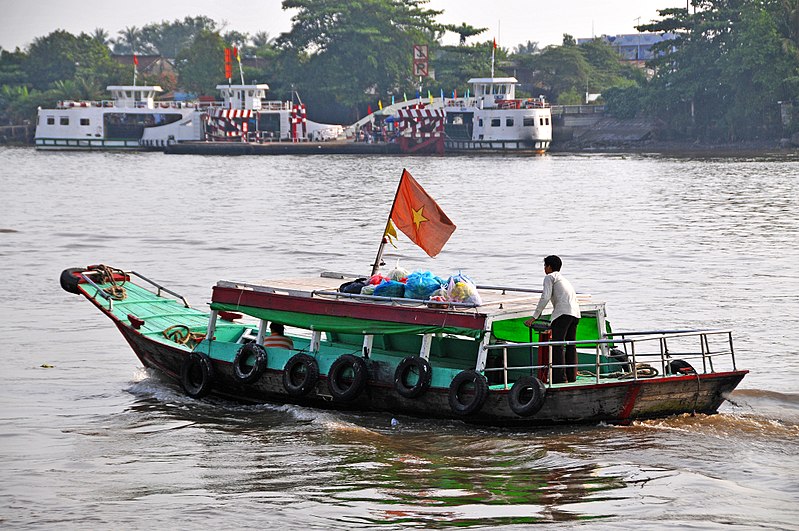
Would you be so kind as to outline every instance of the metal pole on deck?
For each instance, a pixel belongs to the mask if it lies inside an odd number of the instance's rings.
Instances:
[[[398,184],[392,204],[384,230],[384,234],[381,237],[381,242],[379,246],[375,261],[372,268],[371,276],[375,275],[379,269],[381,262],[384,248],[387,242],[387,235],[391,222],[391,217],[398,195],[402,182],[402,178],[407,170],[403,168],[402,175]]]

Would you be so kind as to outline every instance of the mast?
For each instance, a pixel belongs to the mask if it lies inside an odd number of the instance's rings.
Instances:
[[[370,277],[376,274],[381,264],[383,252],[388,238],[387,234],[391,223],[391,218],[400,188],[404,174],[405,176],[406,169],[403,168],[402,176],[399,181],[385,227],[374,263],[372,265],[372,271]]]

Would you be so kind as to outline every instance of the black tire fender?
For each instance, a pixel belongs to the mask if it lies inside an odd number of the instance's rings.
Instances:
[[[263,347],[254,343],[247,343],[240,348],[235,357],[233,363],[233,371],[235,379],[241,383],[248,384],[256,382],[266,370],[267,366],[267,352]],[[254,359],[253,364],[250,368],[247,363],[252,358]]]
[[[480,373],[474,370],[465,370],[456,375],[452,381],[449,388],[449,403],[453,412],[461,416],[467,416],[478,412],[484,404],[487,398],[489,389],[486,378]],[[472,391],[470,394],[468,386],[471,386]]]
[[[668,362],[666,374],[679,375],[691,375],[696,374],[696,370],[687,362],[681,359],[675,359]]]
[[[327,376],[327,382],[329,391],[334,399],[343,402],[347,402],[355,400],[365,388],[368,380],[368,368],[364,359],[350,354],[346,354],[341,356],[333,362]]]
[[[534,415],[543,407],[546,396],[546,388],[542,382],[534,376],[525,376],[516,380],[508,394],[508,401],[510,409],[516,414],[523,417],[528,417]]]
[[[201,398],[209,394],[213,387],[213,383],[215,376],[213,365],[210,358],[205,354],[195,352],[191,352],[184,360],[181,367],[181,385],[188,396],[196,399]]]
[[[80,294],[78,287],[81,278],[75,276],[75,274],[85,271],[85,269],[79,268],[69,268],[62,271],[60,278],[60,286],[67,292],[75,294]]]
[[[397,393],[406,398],[415,398],[421,395],[429,389],[432,379],[432,367],[428,361],[418,356],[408,356],[399,363],[395,371],[394,380],[394,385]],[[408,378],[413,370],[418,375],[418,379],[416,383],[412,385],[408,385]]]
[[[297,397],[306,395],[315,387],[319,377],[319,372],[318,365],[315,359],[307,354],[300,353],[295,355],[289,359],[284,368],[283,377],[283,384],[284,388],[289,395]]]

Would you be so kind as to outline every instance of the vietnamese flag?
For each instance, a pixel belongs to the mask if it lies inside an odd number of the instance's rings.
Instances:
[[[439,253],[454,231],[456,227],[435,201],[410,174],[407,170],[403,170],[401,180],[390,216],[395,226],[417,245],[423,249],[429,256],[434,257]]]
[[[133,54],[133,62],[135,66],[138,66],[139,62],[138,58],[137,58],[136,54]]]

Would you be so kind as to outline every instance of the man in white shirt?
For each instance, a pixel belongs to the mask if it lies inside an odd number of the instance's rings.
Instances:
[[[551,255],[544,258],[544,270],[546,274],[543,283],[543,292],[531,319],[525,321],[525,325],[529,327],[539,318],[547,304],[552,301],[553,309],[551,317],[552,341],[575,341],[577,326],[581,315],[576,293],[570,282],[559,273],[563,262],[558,256]],[[554,383],[575,382],[577,377],[577,353],[575,344],[566,346],[564,355],[564,347],[561,345],[551,347],[553,365],[570,365],[574,367],[552,369],[552,379]]]

